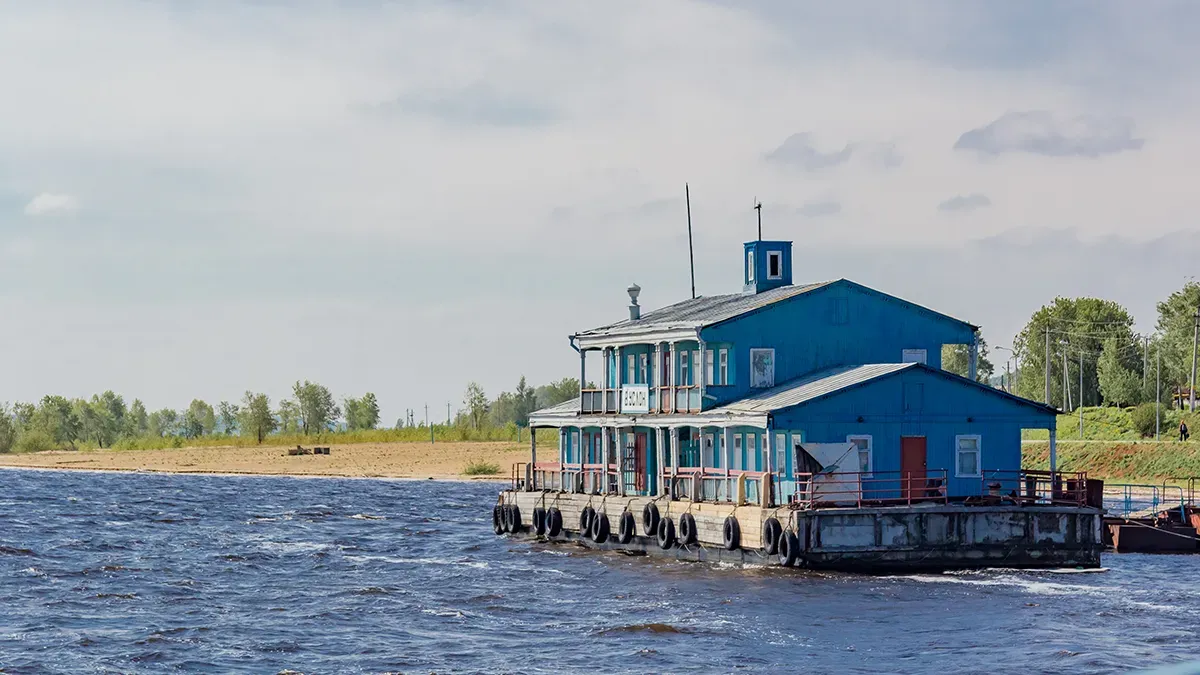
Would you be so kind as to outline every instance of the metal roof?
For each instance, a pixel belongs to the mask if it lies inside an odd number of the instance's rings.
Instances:
[[[553,415],[572,414],[577,414],[581,408],[581,397],[576,397],[567,401],[542,409],[532,412],[531,416]]]
[[[805,403],[814,399],[908,368],[917,367],[916,363],[890,363],[838,367],[812,374],[747,398],[742,399],[713,410],[714,414],[733,413],[765,413]]]
[[[685,328],[697,328],[718,323],[754,310],[822,287],[835,282],[827,281],[816,283],[785,286],[757,293],[742,293],[699,297],[690,299],[648,312],[635,320],[626,320],[578,333],[579,337],[617,334],[640,331]]]

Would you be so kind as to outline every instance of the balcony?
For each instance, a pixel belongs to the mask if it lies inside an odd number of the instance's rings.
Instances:
[[[701,412],[702,404],[699,385],[688,385],[652,387],[645,385],[628,385],[619,389],[603,388],[581,389],[581,414],[628,414],[636,415],[655,414],[692,413]]]

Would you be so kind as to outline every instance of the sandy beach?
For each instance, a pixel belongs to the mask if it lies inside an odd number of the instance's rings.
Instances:
[[[514,443],[496,442],[466,443],[374,443],[347,445],[329,444],[331,454],[288,456],[286,446],[237,447],[227,446],[148,450],[123,450],[56,451],[26,454],[0,454],[0,467],[185,473],[454,479],[506,480],[514,462],[528,461],[528,447]],[[502,468],[497,476],[462,476],[462,469],[472,460],[491,462]]]

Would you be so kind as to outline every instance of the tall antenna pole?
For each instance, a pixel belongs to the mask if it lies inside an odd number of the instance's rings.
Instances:
[[[761,214],[762,204],[756,198],[754,208],[757,212],[758,232],[758,236],[757,240],[762,242],[762,223]]]
[[[1047,406],[1051,405],[1050,399],[1051,397],[1050,362],[1050,330],[1048,324],[1045,330],[1045,357],[1044,361],[1045,371],[1045,394],[1044,401]]]
[[[1083,364],[1084,354],[1081,348],[1079,355],[1079,368],[1080,366],[1079,378],[1079,437],[1081,441],[1083,438],[1083,429],[1084,425],[1083,410],[1084,372],[1083,374],[1084,362]]]
[[[1161,404],[1161,341],[1156,344],[1156,420],[1155,441],[1160,440]]]
[[[695,286],[694,259],[692,233],[692,227],[690,209],[690,192],[688,184],[685,182],[685,198],[687,209],[688,240],[689,246],[689,261],[691,281],[691,296],[694,300],[696,296]]]
[[[1200,306],[1198,306],[1195,318],[1195,322],[1192,359],[1191,380],[1189,402],[1189,409],[1194,412],[1195,410],[1196,398],[1195,393],[1197,365],[1197,345],[1200,340]]]

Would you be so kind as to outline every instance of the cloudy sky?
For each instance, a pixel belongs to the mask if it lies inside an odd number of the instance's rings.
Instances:
[[[1057,295],[1091,294],[1122,301],[1150,328],[1156,302],[1196,273],[1200,84],[1199,4],[1181,2],[801,2],[797,0],[608,2],[274,2],[7,2],[0,9],[0,400],[29,400],[50,392],[81,397],[109,387],[155,407],[237,398],[248,388],[283,397],[294,379],[319,380],[340,395],[376,391],[389,424],[407,408],[458,406],[466,380],[475,379],[492,395],[525,374],[536,383],[578,372],[566,335],[623,317],[626,285],[637,281],[650,308],[689,294],[683,185],[690,182],[700,294],[737,291],[741,241],[754,237],[753,199],[763,201],[764,236],[796,241],[796,281],[850,278],[981,324],[991,344],[1006,346],[1031,312]]]

